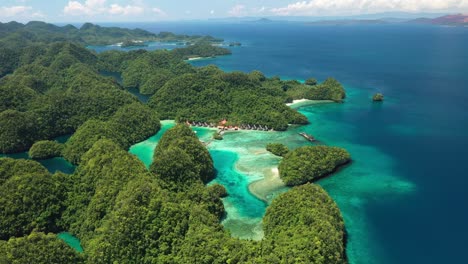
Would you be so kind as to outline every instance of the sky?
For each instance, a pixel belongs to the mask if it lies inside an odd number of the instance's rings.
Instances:
[[[0,22],[16,21],[23,22],[34,20],[40,20],[50,22],[119,22],[123,21],[142,22],[173,20],[185,20],[236,17],[309,16],[319,17],[324,16],[344,16],[370,14],[386,12],[468,13],[468,0],[310,0],[304,1],[288,0],[161,0],[31,0],[0,0]]]

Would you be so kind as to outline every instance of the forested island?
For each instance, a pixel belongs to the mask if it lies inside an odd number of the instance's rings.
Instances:
[[[226,73],[215,66],[193,67],[184,60],[194,56],[204,57],[230,54],[229,50],[210,44],[217,39],[208,38],[193,45],[168,51],[109,51],[98,54],[86,48],[90,43],[124,42],[128,36],[118,37],[116,31],[131,34],[147,34],[138,30],[107,28],[85,24],[79,30],[71,26],[60,27],[40,22],[32,22],[25,25],[13,22],[0,25],[0,70],[0,153],[12,153],[29,150],[31,158],[40,159],[61,156],[77,166],[73,174],[51,173],[37,161],[0,157],[0,263],[304,263],[346,263],[345,245],[346,237],[343,219],[336,204],[321,187],[309,182],[330,172],[350,158],[344,150],[332,148],[295,150],[289,151],[280,145],[273,145],[273,151],[285,156],[279,168],[287,184],[297,186],[275,198],[268,208],[263,221],[264,237],[260,242],[233,238],[220,222],[226,214],[221,198],[229,195],[222,185],[206,185],[217,175],[210,154],[185,121],[216,122],[226,120],[227,125],[254,124],[285,131],[290,124],[307,124],[307,117],[285,105],[295,99],[331,100],[341,103],[345,97],[344,88],[332,77],[322,83],[312,82],[284,81],[277,77],[267,77],[259,71]],[[160,119],[174,119],[180,123],[164,134],[155,150],[153,162],[149,169],[127,150],[130,146],[160,131]],[[80,239],[84,252],[76,252],[55,235],[63,231],[69,232]],[[128,91],[130,87],[152,97],[145,105]],[[93,30],[102,32],[102,39],[86,38],[80,31]],[[71,135],[68,141],[62,144],[52,140],[58,136]],[[104,76],[104,72],[120,74],[123,82]],[[296,173],[306,169],[314,170],[313,176]],[[168,40],[175,34],[159,33]],[[297,160],[306,157],[307,165]]]
[[[293,186],[300,185],[309,182],[315,181],[330,174],[341,166],[351,162],[351,155],[344,149],[336,147],[320,146],[306,146],[294,150],[285,154],[283,159],[280,163],[278,168],[280,173],[280,176],[286,185]]]

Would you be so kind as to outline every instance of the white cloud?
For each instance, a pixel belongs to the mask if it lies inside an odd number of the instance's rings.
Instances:
[[[418,12],[459,12],[468,10],[468,0],[312,0],[310,1],[301,1],[287,5],[288,6],[277,8],[272,8],[270,11],[275,14],[280,15],[337,15],[352,14],[371,13],[393,11]]]
[[[25,15],[32,10],[32,7],[28,6],[13,6],[9,7],[0,7],[0,17],[5,17],[7,18],[21,15]]]
[[[35,10],[30,6],[18,5],[19,6],[14,6],[4,7],[0,6],[0,21],[11,21],[9,20],[26,21],[43,19],[46,17],[41,11]]]
[[[107,9],[105,5],[106,0],[87,0],[83,4],[77,1],[69,1],[67,5],[64,9],[64,13],[67,15],[71,15],[75,16],[82,15],[92,15],[99,14],[103,13],[107,11]]]
[[[237,17],[244,16],[246,15],[246,7],[243,5],[240,4],[236,5],[230,10],[228,12],[229,15]]]
[[[109,7],[111,8],[107,11],[112,15],[126,15],[124,16],[131,15],[135,15],[142,14],[144,11],[143,7],[137,6],[128,5],[126,6],[121,6],[117,4],[113,4]]]
[[[159,8],[153,8],[152,11],[158,15],[161,16],[168,16],[166,15],[168,14]]]
[[[115,4],[117,3],[107,4],[107,0],[87,0],[83,3],[76,1],[69,1],[67,5],[65,6],[63,11],[65,15],[69,15],[76,16],[85,15],[89,16],[96,15],[103,15],[126,16],[137,15],[144,14],[145,10],[144,6],[141,1],[133,1],[133,4],[125,5]]]

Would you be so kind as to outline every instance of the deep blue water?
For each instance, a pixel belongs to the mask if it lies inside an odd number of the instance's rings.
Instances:
[[[468,255],[463,251],[466,245],[468,214],[467,174],[464,166],[468,160],[468,64],[468,28],[416,26],[309,26],[298,24],[236,24],[165,23],[131,25],[154,31],[162,30],[190,34],[210,34],[231,41],[240,41],[244,46],[234,48],[231,56],[195,62],[199,66],[213,63],[226,70],[250,71],[258,68],[269,76],[278,75],[284,78],[304,79],[312,76],[324,81],[329,75],[339,79],[352,95],[344,105],[321,106],[316,110],[303,109],[319,117],[317,122],[341,124],[343,145],[348,141],[361,146],[371,146],[392,160],[391,172],[396,178],[414,184],[414,190],[407,194],[388,191],[369,196],[361,208],[373,243],[378,246],[379,252],[371,252],[372,259],[354,260],[358,263],[468,263]],[[370,99],[374,92],[383,92],[387,100],[381,105],[371,104]],[[328,184],[325,180],[324,186],[333,196],[339,183]],[[367,166],[372,168],[374,160],[369,157]]]

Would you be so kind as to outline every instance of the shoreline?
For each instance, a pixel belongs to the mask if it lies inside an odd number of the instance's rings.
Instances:
[[[271,200],[273,194],[277,191],[283,188],[288,187],[284,183],[279,176],[279,172],[277,167],[272,167],[274,168],[264,170],[264,178],[252,182],[248,185],[248,189],[251,194],[261,200],[269,204]]]
[[[194,58],[189,58],[185,61],[192,61],[204,59],[207,57],[192,57]]]
[[[335,103],[334,101],[330,100],[313,100],[302,98],[304,99],[297,99],[292,101],[294,102],[290,103],[287,103],[285,104],[293,109],[296,109],[301,107],[306,106],[318,104],[322,104]]]

